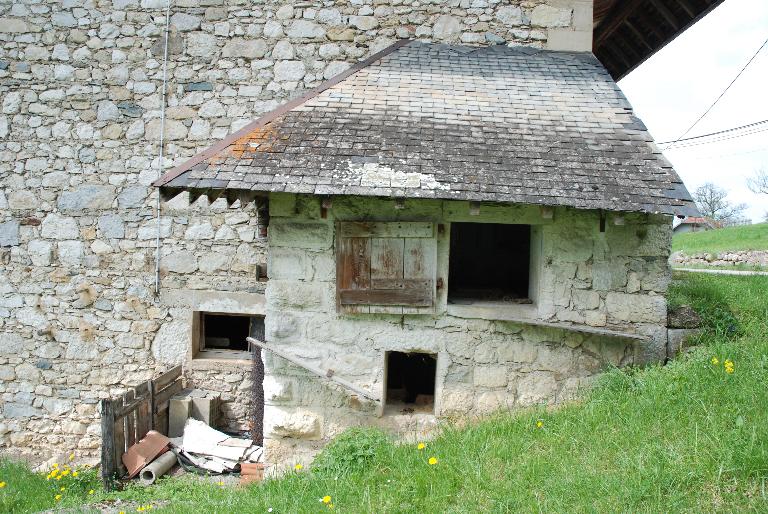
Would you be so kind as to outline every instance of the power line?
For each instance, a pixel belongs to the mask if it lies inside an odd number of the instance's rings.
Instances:
[[[705,155],[692,157],[688,157],[688,159],[695,160],[704,160],[721,159],[741,155],[764,152],[768,152],[768,146],[757,149],[731,153],[723,154]]]
[[[768,123],[768,119],[732,128],[710,133],[692,137],[686,138],[681,138],[677,140],[673,141],[672,140],[668,141],[662,142],[657,143],[657,145],[664,145],[674,143],[684,143],[682,142],[714,136],[721,134],[732,132]]]
[[[768,37],[729,84],[699,118],[673,142],[664,149],[665,150],[673,146],[690,132],[714,107],[736,81],[753,61],[768,42]]]
[[[681,149],[715,143],[738,138],[763,132],[768,131],[768,126],[763,128],[755,129],[742,133],[736,134],[729,136],[721,136],[714,139],[696,142],[692,142],[686,143],[679,145],[671,149]]]

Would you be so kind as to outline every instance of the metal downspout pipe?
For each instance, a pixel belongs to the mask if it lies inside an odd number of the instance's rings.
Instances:
[[[171,0],[168,0],[166,9],[164,41],[163,76],[161,103],[161,115],[160,132],[158,158],[158,177],[163,175],[164,159],[164,139],[165,117],[165,110],[167,99],[167,72],[168,56],[169,36],[170,14]],[[155,286],[155,296],[159,299],[160,285],[160,262],[161,230],[161,197],[159,188],[157,192],[156,211],[157,227],[155,257],[155,274],[154,278]]]

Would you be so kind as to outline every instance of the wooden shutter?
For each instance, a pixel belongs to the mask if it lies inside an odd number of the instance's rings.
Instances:
[[[340,313],[434,313],[436,254],[436,243],[435,226],[430,222],[340,222],[337,227],[337,300]]]

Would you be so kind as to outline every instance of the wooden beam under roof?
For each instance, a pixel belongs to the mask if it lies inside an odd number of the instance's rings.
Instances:
[[[678,21],[670,9],[666,6],[662,0],[649,0],[649,1],[667,23],[674,28],[675,31],[679,31],[680,25]]]
[[[695,18],[696,16],[696,11],[694,7],[690,4],[688,0],[678,0],[678,3],[680,6],[686,13],[690,18]]]
[[[645,0],[626,0],[626,1],[615,4],[613,8],[606,17],[600,24],[593,35],[593,47],[596,48],[600,47],[626,19],[629,16],[635,12]]]
[[[629,20],[625,20],[624,24],[634,36],[648,51],[653,52],[654,49],[643,34],[638,30],[634,23]]]

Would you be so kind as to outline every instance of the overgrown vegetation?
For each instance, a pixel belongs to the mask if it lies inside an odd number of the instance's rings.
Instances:
[[[700,253],[710,253],[715,254],[726,251],[751,250],[768,250],[768,223],[738,226],[706,231],[676,234],[672,241],[672,251],[682,251],[689,255]]]
[[[130,487],[123,492],[96,495],[98,501],[133,501],[132,507],[153,504],[169,512],[327,512],[400,512],[723,512],[768,510],[768,412],[765,407],[768,374],[768,277],[688,275],[673,284],[669,300],[674,304],[692,304],[702,316],[707,328],[699,348],[669,365],[607,372],[597,387],[580,402],[555,410],[540,408],[520,413],[502,414],[465,428],[447,427],[441,436],[419,449],[415,444],[397,445],[377,431],[357,429],[342,435],[321,454],[315,465],[246,489],[224,487],[183,478],[165,479],[153,488]],[[6,487],[0,491],[0,507],[9,512],[31,511],[54,505],[45,480],[6,462],[0,468]],[[29,497],[25,503],[6,503],[8,494]],[[90,500],[81,490],[69,505]]]

